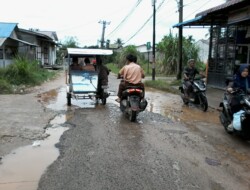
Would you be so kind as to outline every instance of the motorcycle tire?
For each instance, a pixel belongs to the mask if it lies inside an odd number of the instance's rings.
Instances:
[[[205,113],[207,111],[208,107],[207,97],[203,95],[200,96],[200,102],[201,100],[200,104],[201,108]]]
[[[67,93],[67,105],[70,106],[71,106],[71,94],[69,93]]]
[[[184,94],[181,94],[181,97],[184,104],[187,105],[189,104],[189,101],[185,98]]]
[[[221,122],[224,127],[224,128],[227,133],[232,135],[233,133],[233,131],[229,131],[228,128],[227,128],[230,123],[230,122],[227,121],[225,117],[226,113],[224,106],[221,114],[220,112],[220,118]]]
[[[137,113],[136,111],[131,111],[130,116],[129,114],[129,119],[131,122],[135,122],[136,121]]]

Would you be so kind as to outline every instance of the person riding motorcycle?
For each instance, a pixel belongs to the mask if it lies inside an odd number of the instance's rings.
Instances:
[[[126,88],[128,86],[140,86],[143,90],[144,92],[144,85],[142,82],[142,78],[146,77],[145,76],[144,72],[140,65],[137,64],[137,57],[131,54],[130,54],[126,56],[127,64],[123,67],[121,69],[118,74],[118,78],[121,78],[119,77],[123,76],[123,80],[120,82],[117,95],[119,97],[115,100],[118,102],[120,102],[122,97],[122,93]]]
[[[205,76],[200,72],[199,72],[197,68],[195,66],[195,60],[193,59],[189,59],[187,63],[187,65],[184,69],[184,84],[186,87],[184,90],[185,99],[189,100],[194,101],[193,98],[194,97],[190,97],[192,90],[192,84],[191,80],[193,80],[194,79],[196,74],[201,74],[199,75]]]
[[[248,94],[249,92],[250,83],[249,68],[248,69],[249,65],[247,64],[244,64],[240,65],[239,71],[234,75],[233,82],[229,83],[228,87],[227,88],[227,92],[229,92],[230,94],[229,100],[229,104],[231,108],[231,113],[234,114],[238,112],[242,109],[242,105],[240,103],[240,98],[237,94],[235,95],[231,93],[235,90],[235,89],[239,89],[244,91],[244,93]],[[227,126],[229,127],[227,127],[229,131],[232,131],[234,127],[233,124],[233,120],[232,123]]]

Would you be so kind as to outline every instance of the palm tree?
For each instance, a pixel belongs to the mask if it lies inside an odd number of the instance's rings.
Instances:
[[[116,45],[117,43],[119,49],[120,48],[123,46],[123,43],[121,39],[119,37],[115,42]]]

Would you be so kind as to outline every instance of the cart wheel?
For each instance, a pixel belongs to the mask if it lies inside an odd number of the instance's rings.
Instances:
[[[71,106],[71,94],[67,93],[67,105],[70,106]]]

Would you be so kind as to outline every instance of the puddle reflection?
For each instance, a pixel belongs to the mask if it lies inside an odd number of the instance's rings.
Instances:
[[[51,121],[51,124],[55,125],[57,124],[56,128],[54,127],[46,129],[46,133],[50,136],[44,140],[34,142],[33,145],[30,145],[23,147],[17,149],[10,154],[3,158],[2,163],[0,166],[0,189],[7,190],[33,190],[37,189],[39,180],[42,174],[49,165],[59,156],[59,152],[54,145],[58,142],[60,137],[68,128],[58,126],[63,122],[63,119],[58,119],[66,117],[62,115],[55,119],[58,121]],[[59,121],[59,123],[56,122]]]

